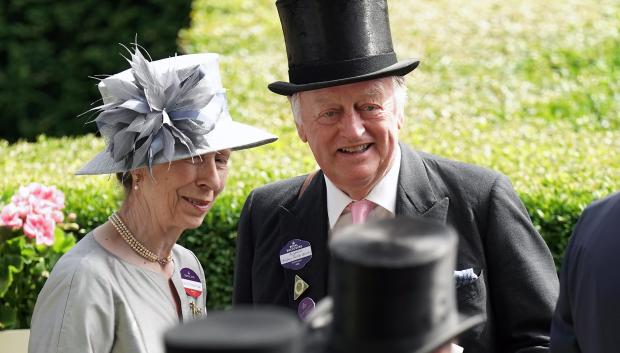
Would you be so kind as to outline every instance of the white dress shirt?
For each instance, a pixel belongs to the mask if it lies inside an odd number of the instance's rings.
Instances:
[[[379,181],[364,199],[371,201],[378,206],[369,213],[367,221],[395,217],[396,198],[401,160],[401,153],[400,148],[397,143],[391,167],[385,176]],[[325,175],[327,199],[327,205],[330,230],[335,230],[352,223],[351,214],[347,207],[354,200],[335,186],[331,180]]]

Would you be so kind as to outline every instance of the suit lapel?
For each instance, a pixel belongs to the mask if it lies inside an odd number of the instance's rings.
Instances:
[[[328,229],[326,203],[326,192],[324,178],[322,172],[318,172],[308,186],[301,198],[293,200],[290,205],[280,207],[280,244],[277,245],[281,248],[294,239],[298,239],[309,242],[312,250],[312,258],[303,268],[296,270],[281,268],[284,272],[285,284],[290,307],[296,310],[302,298],[309,297],[316,302],[327,294],[327,281],[329,257],[327,243]],[[294,287],[296,275],[309,284],[309,288],[294,301]]]
[[[449,206],[449,199],[446,197],[438,199],[432,189],[427,169],[418,153],[401,143],[401,166],[398,181],[396,208],[396,215],[415,216],[426,218],[445,223]]]

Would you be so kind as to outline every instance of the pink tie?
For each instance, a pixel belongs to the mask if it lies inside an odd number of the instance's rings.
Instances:
[[[352,224],[362,224],[366,222],[368,215],[376,206],[376,204],[366,199],[363,199],[359,201],[354,201],[349,204],[349,206],[352,216]]]

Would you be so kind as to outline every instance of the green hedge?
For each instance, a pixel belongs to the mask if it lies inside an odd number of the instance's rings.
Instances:
[[[68,134],[75,135],[95,131],[94,124],[85,124],[87,117],[75,118],[99,98],[95,80],[87,77],[102,74],[113,74],[127,67],[125,60],[118,54],[124,50],[116,43],[129,44],[138,35],[138,41],[155,57],[167,57],[177,52],[177,34],[180,29],[188,26],[192,0],[151,0],[138,2],[129,0],[63,0],[51,1],[29,0],[5,0],[0,7],[0,107],[3,117],[0,121],[0,138],[15,140],[19,138],[33,139],[40,133],[59,136]]]
[[[402,131],[402,140],[422,150],[496,169],[508,175],[526,205],[535,224],[549,245],[558,264],[573,226],[582,209],[593,200],[620,189],[620,161],[616,154],[620,146],[620,98],[620,4],[614,1],[525,0],[517,4],[488,0],[473,2],[446,0],[413,3],[405,0],[389,0],[394,42],[399,56],[420,56],[423,64],[406,79],[411,92],[406,110],[408,120]],[[265,86],[272,81],[286,79],[286,57],[273,1],[235,0],[195,0],[192,15],[193,26],[179,35],[186,52],[211,51],[223,53],[221,67],[224,84],[227,88],[231,113],[236,119],[266,128],[281,136],[278,142],[261,148],[234,153],[227,187],[201,228],[186,232],[181,241],[198,254],[207,274],[210,308],[222,308],[230,303],[236,221],[245,198],[252,188],[265,183],[314,170],[316,166],[309,150],[298,140],[286,98],[269,93]],[[90,136],[76,138],[41,138],[35,143],[0,144],[0,203],[5,202],[18,186],[33,181],[56,185],[67,194],[67,210],[78,213],[78,223],[87,231],[101,222],[117,207],[121,194],[112,177],[76,177],[71,174],[103,147],[102,140]]]

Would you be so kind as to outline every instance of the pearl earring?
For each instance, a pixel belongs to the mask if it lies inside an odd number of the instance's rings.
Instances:
[[[138,173],[135,177],[135,184],[133,188],[135,189],[133,190],[137,190],[139,189],[139,185],[138,184],[140,183],[141,179],[141,175],[139,174]]]

